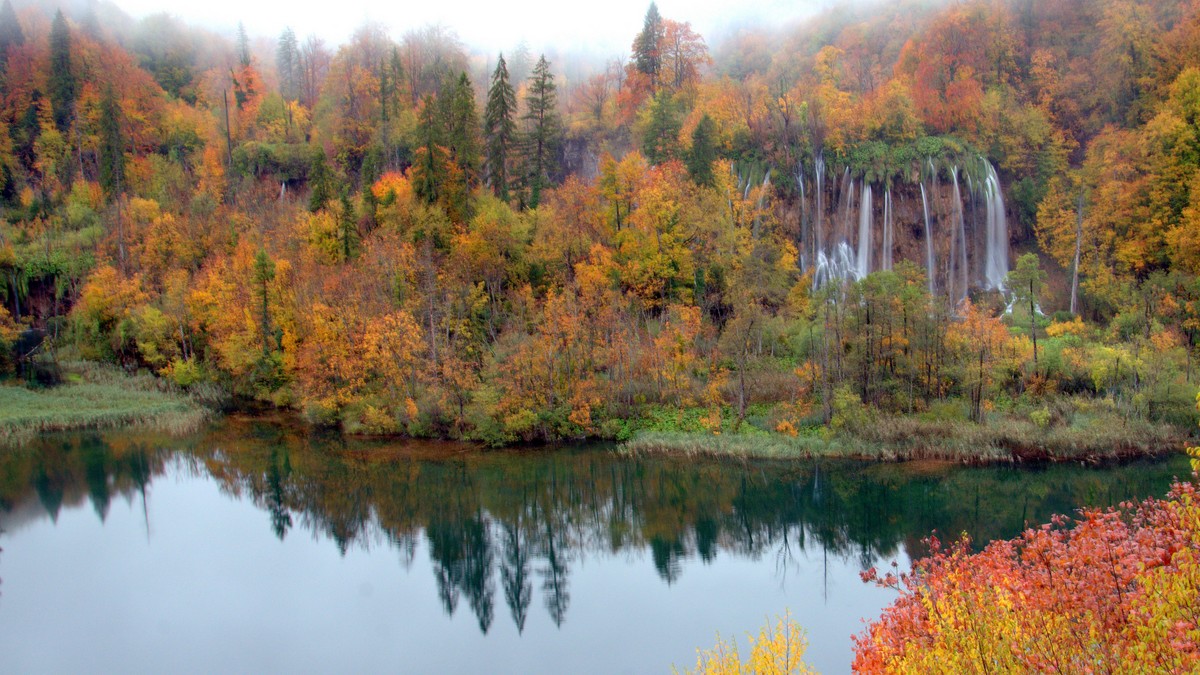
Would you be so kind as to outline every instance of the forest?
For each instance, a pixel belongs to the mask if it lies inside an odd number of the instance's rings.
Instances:
[[[524,42],[500,55],[475,53],[447,27],[363,25],[340,46],[281,27],[278,36],[218,35],[164,14],[135,20],[102,3],[67,12],[6,0],[0,12],[0,370],[13,382],[47,387],[91,361],[154,374],[162,386],[220,409],[278,407],[346,433],[468,439],[493,445],[574,438],[628,439],[641,432],[827,439],[869,429],[924,436],[945,425],[1037,438],[1110,429],[1157,439],[1195,426],[1193,359],[1200,320],[1200,5],[1192,0],[992,0],[858,4],[773,30],[746,30],[710,43],[682,17],[631,16],[628,55],[588,61],[532,52]]]

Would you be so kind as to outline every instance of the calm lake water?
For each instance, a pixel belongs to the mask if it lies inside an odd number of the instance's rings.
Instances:
[[[447,443],[349,442],[268,420],[231,419],[185,439],[130,432],[56,435],[0,457],[0,672],[232,672],[663,673],[694,664],[696,647],[711,647],[716,633],[739,638],[788,609],[808,631],[810,663],[825,673],[849,672],[853,635],[894,596],[859,580],[859,571],[871,565],[908,564],[930,532],[969,533],[979,542],[1008,537],[1056,512],[1163,494],[1174,476],[1188,476],[1186,457],[1100,469],[1069,467],[975,469],[927,464],[732,462],[622,457],[603,445],[489,453]]]

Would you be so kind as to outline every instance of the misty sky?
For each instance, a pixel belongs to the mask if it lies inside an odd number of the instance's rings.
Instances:
[[[115,4],[136,18],[164,11],[210,28],[228,32],[241,20],[251,35],[276,36],[289,24],[301,38],[313,32],[336,45],[367,19],[383,23],[397,39],[408,29],[439,22],[453,29],[469,47],[489,50],[506,49],[525,39],[533,50],[550,45],[564,49],[586,49],[609,53],[625,53],[640,27],[650,0],[599,0],[594,2],[553,0],[517,0],[483,2],[479,0],[406,0],[383,2],[372,0],[334,0],[330,2],[263,0],[116,0]],[[658,0],[658,5],[663,17],[689,22],[708,39],[736,22],[748,21],[777,26],[784,20],[810,15],[819,8],[835,4],[834,0]]]

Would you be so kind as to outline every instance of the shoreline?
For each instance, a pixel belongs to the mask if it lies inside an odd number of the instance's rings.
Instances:
[[[91,364],[72,364],[65,369],[64,383],[44,388],[29,388],[16,384],[0,385],[0,446],[15,447],[38,435],[46,433],[131,428],[145,428],[182,434],[197,430],[215,416],[214,412],[195,398],[182,393],[167,385],[160,379],[148,374],[128,374],[116,368]]]
[[[1096,464],[1159,457],[1183,451],[1192,436],[1184,429],[1167,423],[1123,418],[1113,413],[1082,415],[1072,422],[1045,427],[1015,416],[997,416],[982,424],[958,420],[937,420],[905,415],[879,415],[839,430],[813,425],[788,433],[772,432],[750,424],[720,434],[701,430],[672,411],[658,411],[633,420],[621,420],[626,431],[625,438],[592,437],[535,442],[515,442],[496,447],[468,439],[361,434],[327,430],[349,438],[382,442],[449,442],[469,445],[484,454],[491,449],[526,450],[582,441],[614,443],[617,454],[699,456],[718,458],[795,460],[829,458],[876,462],[936,461],[970,465],[1027,464],[1070,462]],[[298,425],[314,433],[323,429],[305,422],[293,411],[271,407],[234,405],[223,412],[149,374],[128,374],[117,368],[85,363],[70,364],[63,384],[42,390],[0,385],[0,445],[16,445],[42,433],[143,427],[179,435],[194,432],[213,419],[257,419]]]
[[[1139,431],[1149,430],[1144,436],[1136,437],[1126,434],[1098,433],[1093,429],[1051,429],[1039,437],[1015,433],[1009,428],[982,426],[973,429],[957,424],[939,427],[942,433],[916,434],[902,438],[867,438],[842,434],[825,436],[789,436],[778,434],[716,434],[696,432],[643,431],[619,446],[619,452],[634,455],[659,455],[725,457],[742,460],[831,458],[885,463],[894,462],[933,461],[968,465],[1035,464],[1075,462],[1094,465],[1161,457],[1184,451],[1188,435],[1169,426],[1138,423]],[[923,427],[919,420],[900,420]]]

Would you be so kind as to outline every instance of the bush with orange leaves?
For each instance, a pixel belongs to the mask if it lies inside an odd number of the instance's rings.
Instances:
[[[1081,510],[1077,518],[1055,517],[1050,524],[1028,530],[1014,540],[994,542],[978,553],[972,553],[966,540],[943,549],[934,541],[934,553],[915,564],[913,574],[900,576],[868,570],[863,579],[898,588],[901,596],[855,642],[854,671],[869,673],[984,673],[1013,672],[1072,673],[1192,673],[1200,671],[1200,496],[1193,484],[1176,484],[1167,498],[1102,510]]]

